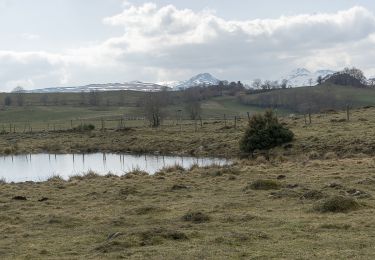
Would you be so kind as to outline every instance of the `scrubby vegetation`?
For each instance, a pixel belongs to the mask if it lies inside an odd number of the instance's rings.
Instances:
[[[280,123],[277,118],[271,110],[267,110],[264,115],[253,115],[249,121],[249,126],[246,131],[240,142],[240,148],[242,152],[247,153],[252,153],[257,150],[261,150],[273,148],[282,144],[287,143],[293,141],[294,133]]]

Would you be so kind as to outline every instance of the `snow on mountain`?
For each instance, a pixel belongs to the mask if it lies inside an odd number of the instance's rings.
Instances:
[[[165,86],[171,88],[175,88],[177,86],[182,84],[184,82],[180,81],[161,81],[163,82],[159,82],[156,84],[163,86]]]
[[[92,84],[84,86],[70,87],[59,87],[39,89],[31,90],[27,92],[34,93],[53,93],[68,92],[73,93],[82,92],[99,91],[103,92],[104,91],[116,91],[125,90],[142,91],[149,92],[149,91],[153,92],[160,91],[166,86],[153,83],[146,83],[138,81],[131,81],[133,82],[119,83],[97,84]]]
[[[195,76],[188,80],[183,82],[175,87],[177,89],[183,89],[196,86],[207,85],[216,85],[221,81],[219,80],[208,73],[203,73]]]
[[[279,82],[280,82],[285,79],[288,80],[288,85],[289,85],[293,87],[299,87],[304,86],[317,85],[317,79],[320,75],[323,78],[334,73],[335,73],[335,71],[329,70],[319,70],[315,72],[311,72],[308,70],[304,68],[299,68],[292,71],[292,72],[285,76],[281,78],[280,78]]]

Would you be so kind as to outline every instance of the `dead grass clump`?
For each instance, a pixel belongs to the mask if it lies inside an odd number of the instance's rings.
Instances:
[[[163,168],[154,174],[158,175],[168,174],[175,173],[181,173],[185,172],[185,170],[181,165],[175,164],[176,165],[165,167],[164,166]]]
[[[320,158],[320,154],[318,152],[314,151],[310,151],[308,154],[308,158],[312,160],[315,160]]]
[[[288,189],[282,189],[282,190],[270,193],[270,197],[278,199],[283,198],[296,198],[300,197],[300,193],[296,191]]]
[[[46,182],[62,182],[66,181],[60,176],[58,175],[54,175],[52,176],[46,180],[48,181]]]
[[[126,178],[130,178],[138,176],[149,176],[149,173],[146,172],[139,169],[134,169],[130,171],[125,173],[124,177]]]
[[[135,187],[124,187],[126,188],[121,188],[119,191],[119,195],[122,196],[128,197],[126,196],[130,195],[133,195],[137,193],[137,191]]]
[[[263,156],[261,155],[257,157],[255,161],[256,161],[257,164],[267,164],[268,162],[268,160]]]
[[[272,180],[256,180],[245,187],[245,190],[251,189],[256,190],[271,190],[280,189],[281,185],[277,182]]]
[[[327,152],[324,156],[323,158],[326,160],[330,160],[337,159],[337,157],[336,153],[332,152]]]
[[[323,198],[324,196],[324,195],[321,191],[315,190],[310,190],[306,192],[300,197],[300,199],[305,200],[318,200]]]
[[[175,184],[171,187],[171,191],[184,190],[189,189],[189,187],[183,184]]]
[[[210,216],[203,212],[199,211],[191,211],[187,213],[181,218],[185,221],[196,223],[202,223],[207,222],[210,220]]]
[[[73,180],[79,181],[95,179],[100,177],[100,175],[91,170],[89,171],[88,172],[81,175],[80,174],[74,175],[69,178],[69,181],[75,181]]]
[[[184,233],[180,231],[174,230],[170,230],[163,228],[155,228],[153,229],[141,232],[138,234],[141,240],[140,245],[143,246],[147,246],[160,244],[162,243],[162,239],[178,241],[179,240],[187,240],[188,236]]]
[[[146,215],[151,213],[155,213],[163,211],[163,209],[158,207],[152,206],[146,206],[142,207],[135,209],[135,213],[138,215]]]
[[[351,228],[351,225],[349,224],[323,224],[318,227],[322,229],[335,230],[347,230]]]
[[[324,213],[332,212],[333,213],[345,213],[354,210],[358,209],[360,205],[357,201],[352,198],[348,197],[340,196],[334,196],[322,201],[316,205],[314,207],[315,210]]]
[[[340,118],[338,119],[331,119],[330,121],[333,123],[342,123],[348,121],[344,118]]]

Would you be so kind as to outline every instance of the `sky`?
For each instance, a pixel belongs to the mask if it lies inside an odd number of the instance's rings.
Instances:
[[[375,1],[371,0],[282,0],[236,0],[168,0],[129,0],[0,0],[0,91],[9,91],[18,85],[28,89],[63,86],[74,86],[96,83],[123,82],[137,80],[148,82],[159,82],[185,80],[199,73],[208,72],[220,79],[248,82],[255,78],[277,79],[294,69],[303,67],[313,71],[323,69],[340,70],[347,66],[355,66],[363,70],[367,76],[375,76]]]

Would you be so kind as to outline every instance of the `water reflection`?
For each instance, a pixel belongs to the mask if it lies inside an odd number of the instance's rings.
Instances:
[[[0,160],[0,178],[4,178],[8,182],[43,181],[54,175],[58,175],[66,179],[70,176],[83,173],[92,170],[100,174],[106,174],[110,172],[117,175],[121,175],[134,169],[139,169],[152,174],[164,167],[176,165],[177,164],[185,168],[188,168],[195,164],[202,166],[206,166],[214,164],[222,165],[230,163],[227,160],[211,158],[178,157],[170,156],[135,155],[123,154],[111,154],[97,153],[95,154],[37,154],[29,155],[3,156]]]

